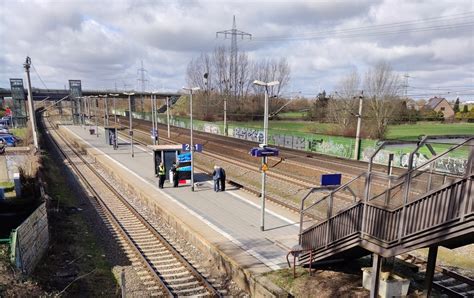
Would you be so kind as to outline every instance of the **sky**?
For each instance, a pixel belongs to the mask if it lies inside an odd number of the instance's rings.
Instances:
[[[331,93],[337,91],[340,80],[354,70],[362,75],[371,67],[383,60],[389,62],[403,80],[408,95],[414,99],[441,96],[451,99],[459,96],[462,101],[474,100],[474,0],[424,1],[408,0],[336,1],[257,1],[241,0],[237,1],[187,0],[182,1],[108,0],[19,1],[13,0],[0,0],[0,87],[9,88],[9,78],[25,78],[23,66],[26,56],[30,56],[33,64],[31,77],[33,86],[40,88],[65,88],[69,79],[81,79],[83,89],[138,89],[139,69],[143,60],[147,91],[179,91],[185,84],[186,68],[190,60],[221,45],[230,46],[230,39],[216,38],[216,32],[232,28],[232,17],[236,17],[237,29],[252,34],[252,39],[238,40],[238,48],[246,52],[253,59],[286,57],[291,67],[291,81],[284,91],[286,95],[313,97],[321,90]]]

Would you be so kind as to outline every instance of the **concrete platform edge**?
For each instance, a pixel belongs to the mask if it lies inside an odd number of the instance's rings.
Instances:
[[[266,277],[243,267],[212,243],[200,235],[200,234],[174,214],[163,209],[156,201],[151,198],[149,194],[153,192],[153,189],[135,177],[131,176],[124,170],[118,167],[98,149],[90,147],[88,144],[70,134],[63,126],[59,125],[59,129],[64,136],[70,141],[74,143],[97,162],[112,176],[117,180],[122,182],[127,190],[137,195],[147,206],[152,212],[160,216],[167,221],[167,223],[179,232],[181,236],[194,245],[217,265],[219,271],[223,272],[227,275],[242,288],[249,292],[252,297],[290,297],[291,295],[283,289],[277,286]]]

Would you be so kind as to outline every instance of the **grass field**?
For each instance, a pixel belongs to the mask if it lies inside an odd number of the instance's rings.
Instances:
[[[416,138],[420,135],[459,135],[474,134],[474,123],[449,123],[427,122],[420,122],[416,124],[392,125],[389,126],[386,138],[389,139],[412,139]],[[273,130],[278,130],[284,133],[301,133],[330,134],[334,124],[303,121],[269,121],[269,128]],[[230,125],[237,126],[242,126],[263,129],[263,121],[249,121],[247,122],[229,122]]]
[[[420,122],[416,124],[396,125],[389,126],[387,138],[392,139],[407,139],[419,136],[420,135],[459,135],[474,134],[474,123],[448,123],[426,122]]]

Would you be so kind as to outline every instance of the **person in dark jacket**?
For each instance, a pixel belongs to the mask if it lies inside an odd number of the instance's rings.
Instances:
[[[225,191],[226,175],[225,170],[221,167],[219,167],[220,175],[220,189],[221,191]]]
[[[173,162],[173,164],[171,168],[172,175],[173,179],[173,187],[178,187],[179,180],[178,179],[178,175],[177,166],[175,162]]]
[[[212,174],[214,183],[214,191],[216,192],[220,191],[220,184],[221,176],[221,172],[219,167],[215,165],[214,168],[214,170]]]
[[[159,165],[158,173],[159,177],[159,188],[163,190],[165,178],[166,176],[165,167],[162,161]]]

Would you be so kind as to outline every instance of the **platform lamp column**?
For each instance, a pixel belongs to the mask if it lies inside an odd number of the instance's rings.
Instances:
[[[27,78],[28,96],[28,104],[29,116],[29,120],[31,124],[33,139],[35,150],[38,151],[39,149],[39,145],[37,135],[36,124],[36,120],[34,110],[33,96],[31,86],[30,72],[29,71],[31,64],[31,59],[30,57],[26,57],[26,62],[25,60],[24,66]]]
[[[133,137],[132,115],[131,100],[131,97],[136,93],[130,92],[128,93],[124,92],[123,94],[128,96],[129,110],[129,132],[130,138],[131,152],[131,156],[134,157]]]
[[[268,110],[269,102],[268,104],[269,99],[268,88],[272,86],[278,85],[279,83],[278,81],[274,81],[266,83],[261,81],[256,80],[252,83],[259,86],[264,86],[265,88],[264,116],[264,143],[260,145],[265,148],[268,144],[268,114],[269,114]],[[264,231],[265,215],[265,201],[266,171],[264,168],[267,162],[267,157],[263,155],[262,160],[262,185],[261,196],[262,200],[261,205],[261,225],[260,227],[261,231]]]
[[[117,124],[117,120],[116,103],[116,97],[120,96],[118,95],[120,94],[115,94],[112,93],[108,95],[113,97],[113,107],[114,121],[115,126]]]
[[[200,89],[199,87],[193,87],[189,88],[183,87],[183,89],[190,92],[190,144],[191,164],[191,190],[194,191],[194,167],[193,154],[194,150],[193,137],[193,112],[192,108],[193,106],[192,101],[192,97],[193,91],[196,91]]]

